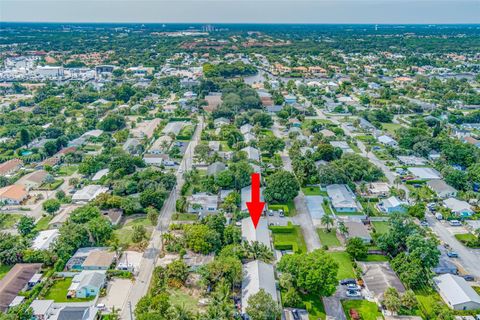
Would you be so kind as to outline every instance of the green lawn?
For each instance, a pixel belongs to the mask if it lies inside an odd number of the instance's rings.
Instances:
[[[383,234],[388,232],[389,225],[388,221],[372,221],[372,223],[374,227],[377,234]]]
[[[429,317],[433,317],[434,315],[434,307],[439,304],[443,304],[443,302],[440,296],[437,292],[430,288],[427,288],[423,290],[419,290],[415,291],[416,296],[419,304],[420,309],[425,316]]]
[[[63,184],[64,180],[65,179],[56,179],[51,183],[46,183],[42,184],[39,188],[41,190],[54,190],[58,188],[59,186]]]
[[[326,319],[326,314],[325,312],[323,303],[320,297],[312,294],[307,294],[305,295],[301,295],[302,300],[309,315],[309,320],[311,320]]]
[[[396,130],[402,127],[400,124],[392,123],[382,123],[382,126],[383,130],[384,130],[393,135],[394,135]]]
[[[339,267],[338,273],[337,277],[339,280],[347,278],[355,278],[355,274],[353,268],[353,266],[351,260],[349,256],[346,252],[332,252],[328,254],[330,254],[334,260],[338,263]]]
[[[179,289],[175,289],[171,288],[172,289],[168,289],[168,291],[170,298],[170,303],[173,305],[183,306],[188,310],[195,313],[198,311],[198,300],[194,297],[186,293]]]
[[[177,214],[173,214],[172,218],[173,220],[184,221],[195,221],[198,219],[198,215],[197,214],[181,213],[175,213]]]
[[[64,166],[61,166],[58,171],[57,173],[62,176],[69,176],[73,174],[78,170],[78,166],[76,165],[68,165]]]
[[[268,205],[268,209],[271,210],[277,211],[281,209],[282,209],[285,215],[289,217],[297,215],[296,214],[296,209],[293,201],[291,201],[286,204],[274,204]]]
[[[272,232],[274,247],[280,250],[287,246],[292,245],[297,247],[300,252],[307,252],[306,244],[302,234],[301,227],[297,225],[293,225],[292,232],[276,232],[273,227]]]
[[[467,234],[455,234],[455,238],[459,241],[466,246],[473,248],[477,248],[480,247],[480,246],[476,245],[478,242],[478,238],[474,235],[470,233],[465,233]]]
[[[48,227],[49,222],[51,221],[53,217],[50,215],[48,215],[43,217],[36,223],[35,230],[40,231],[46,230]]]
[[[13,266],[14,265],[0,265],[0,280],[8,273]]]
[[[152,232],[152,226],[150,222],[150,220],[145,217],[139,217],[130,221],[124,225],[119,229],[115,230],[114,233],[118,239],[120,243],[128,245],[132,243],[133,227],[136,225],[143,225],[147,230],[147,238],[149,238]]]
[[[305,196],[319,196],[317,195],[327,196],[327,194],[325,191],[321,191],[320,187],[316,186],[311,186],[307,187],[303,187],[302,190]]]
[[[78,298],[73,298],[67,299],[68,288],[70,287],[73,278],[63,278],[65,279],[55,281],[53,285],[49,289],[47,293],[43,299],[49,300],[53,300],[56,302],[80,302],[91,301],[96,297],[82,298],[84,299]]]
[[[21,217],[21,215],[19,214],[0,214],[0,230],[9,229],[13,228],[18,221]]]
[[[360,261],[371,262],[381,262],[388,261],[388,258],[386,256],[377,254],[369,254],[366,259]]]
[[[378,307],[375,303],[365,300],[343,300],[342,303],[347,319],[351,320],[350,313],[350,309],[355,309],[360,315],[362,320],[377,320],[378,317],[383,318],[381,312],[379,312]]]
[[[331,229],[331,231],[327,232],[326,228],[321,228],[316,230],[319,236],[321,244],[330,247],[337,247],[341,246],[341,244],[336,234],[336,229]]]

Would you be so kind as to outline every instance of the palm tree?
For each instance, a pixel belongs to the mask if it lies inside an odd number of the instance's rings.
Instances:
[[[172,319],[177,320],[191,320],[193,319],[193,315],[192,314],[185,306],[183,303],[180,305],[177,304],[173,306]]]
[[[348,228],[343,221],[339,221],[341,222],[338,222],[338,229],[341,234],[344,235],[348,234]]]
[[[327,232],[330,232],[331,230],[332,225],[333,227],[334,220],[330,214],[325,213],[322,217],[321,219],[321,223],[326,226],[327,230]]]
[[[113,306],[112,309],[111,313],[109,315],[109,319],[114,320],[118,320],[120,319],[119,310]]]
[[[246,253],[246,256],[254,260],[261,260],[268,263],[272,261],[273,259],[273,253],[271,249],[269,248],[264,244],[257,241],[248,242],[246,241],[242,243]]]

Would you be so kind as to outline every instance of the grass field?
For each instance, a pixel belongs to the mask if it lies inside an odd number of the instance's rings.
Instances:
[[[439,304],[443,304],[443,302],[440,296],[437,292],[430,288],[426,288],[428,289],[414,291],[416,295],[419,305],[420,309],[425,316],[429,317],[433,317],[434,315],[434,307]]]
[[[73,278],[63,278],[65,279],[55,281],[53,285],[49,289],[47,293],[43,299],[49,300],[53,300],[56,302],[80,302],[91,301],[96,297],[82,298],[67,298],[68,288],[70,287]]]
[[[46,183],[42,184],[39,188],[39,190],[56,190],[59,186],[63,184],[64,180],[65,179],[56,179],[51,183]]]
[[[13,266],[14,265],[0,265],[0,280],[6,275]]]
[[[9,229],[14,228],[16,223],[17,223],[21,216],[20,214],[0,214],[0,230]]]
[[[288,244],[295,243],[297,246],[299,251],[302,252],[306,252],[307,250],[306,244],[302,234],[301,227],[296,225],[294,226],[293,227],[293,232],[289,233],[277,233],[273,231],[272,232],[274,246],[280,244]]]
[[[355,278],[355,274],[353,268],[353,266],[351,260],[349,256],[346,252],[332,252],[328,254],[330,254],[334,260],[338,263],[339,267],[338,273],[337,277],[339,280],[347,278]]]
[[[175,213],[177,214],[173,214],[172,218],[173,220],[184,221],[194,221],[198,220],[198,216],[197,214],[181,213]]]
[[[302,190],[305,196],[315,196],[320,195],[325,196],[328,194],[324,191],[321,191],[320,187],[316,186],[313,186],[309,187],[303,187]]]
[[[388,232],[389,225],[387,221],[372,221],[372,223],[374,227],[377,234],[383,234],[387,232]]]
[[[115,230],[114,233],[118,239],[120,243],[128,245],[132,243],[133,227],[137,225],[143,225],[147,230],[147,238],[149,238],[152,232],[152,226],[149,220],[145,217],[139,217],[129,221],[125,224],[119,229]]]
[[[350,309],[355,309],[360,315],[362,320],[377,320],[379,316],[381,319],[382,315],[378,310],[378,306],[373,302],[365,300],[343,300],[342,303],[347,319],[352,320],[349,313]]]
[[[197,299],[193,296],[186,293],[179,289],[169,289],[168,292],[170,296],[170,301],[172,305],[184,306],[186,309],[192,312],[196,313],[198,310],[198,299]]]
[[[58,171],[57,173],[62,176],[69,176],[73,174],[78,170],[78,166],[76,165],[68,165],[64,166],[61,166]]]
[[[330,247],[338,247],[342,245],[336,235],[336,229],[331,229],[331,231],[327,232],[326,228],[321,228],[316,230],[319,236],[321,244]]]
[[[48,228],[48,224],[52,219],[53,217],[50,215],[48,215],[43,217],[36,223],[35,228],[35,230],[40,231],[46,230]]]
[[[302,302],[304,303],[305,307],[305,308],[308,312],[309,316],[309,320],[327,319],[326,318],[326,314],[325,312],[323,303],[320,297],[311,294],[307,294],[305,295],[301,295]]]
[[[395,131],[403,126],[399,125],[401,124],[391,123],[382,123],[382,128],[389,133],[393,135],[395,135]]]
[[[381,262],[388,261],[388,258],[386,256],[377,254],[369,254],[366,259],[361,260],[361,261],[368,262]]]
[[[479,245],[475,245],[477,242],[478,244],[478,238],[474,235],[470,233],[465,233],[467,234],[455,234],[455,238],[459,241],[466,246],[473,248],[477,248],[480,247]]]

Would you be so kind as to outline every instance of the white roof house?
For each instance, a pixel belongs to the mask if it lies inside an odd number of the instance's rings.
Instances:
[[[99,195],[108,191],[108,188],[100,185],[88,185],[83,188],[79,190],[73,194],[72,199],[73,202],[88,202],[93,200]]]
[[[456,199],[457,198],[449,198],[444,200],[443,201],[444,205],[449,209],[456,215],[465,217],[466,216],[470,216],[474,213],[471,206],[468,202]]]
[[[480,309],[480,297],[470,285],[461,277],[447,273],[433,278],[439,293],[442,298],[449,307],[455,310],[467,310]]]
[[[206,193],[198,193],[190,196],[188,200],[189,205],[188,210],[189,213],[209,213],[207,212],[213,213],[217,212],[218,208],[218,195],[209,195]]]
[[[386,213],[398,212],[402,212],[406,211],[406,206],[409,204],[406,202],[401,200],[394,196],[392,196],[378,203],[377,208],[381,211],[382,211]]]
[[[355,212],[361,210],[360,206],[357,202],[355,196],[348,186],[343,184],[334,184],[332,185],[328,185],[326,188],[327,193],[331,201],[332,206],[336,211],[343,212]]]
[[[397,156],[397,159],[402,163],[406,165],[417,166],[425,165],[427,161],[425,158],[413,156]]]
[[[441,179],[441,174],[436,170],[432,168],[426,167],[409,167],[408,170],[410,172],[417,178],[422,180],[426,180]]]
[[[240,150],[246,152],[249,160],[258,161],[260,160],[260,153],[258,149],[254,148],[249,146]]]
[[[188,124],[190,123],[188,122],[182,122],[179,121],[175,122],[170,122],[163,128],[162,133],[165,134],[172,133],[176,135],[178,135],[183,128],[184,127]]]
[[[240,127],[240,132],[244,135],[249,132],[253,129],[253,126],[250,124],[245,124]]]
[[[331,144],[334,148],[335,147],[342,149],[343,152],[348,153],[354,153],[353,148],[352,150],[346,141],[330,141],[330,146]]]
[[[390,137],[386,135],[382,135],[378,137],[377,138],[377,139],[381,144],[393,147],[396,147],[398,145],[396,141]]]
[[[59,230],[57,229],[52,229],[50,230],[40,231],[33,241],[31,248],[35,250],[45,250],[49,249],[50,245],[54,242],[59,235]]]
[[[250,242],[254,242],[256,241],[265,245],[269,248],[271,248],[270,236],[269,232],[267,219],[262,217],[258,221],[257,227],[255,229],[252,221],[250,217],[242,219],[242,228],[241,226],[242,234],[242,240]]]
[[[32,308],[35,319],[48,319],[49,315],[54,303],[54,300],[33,300],[30,306]]]
[[[368,185],[368,190],[370,194],[378,196],[385,196],[389,194],[390,192],[390,186],[388,183],[384,182],[373,182]]]
[[[245,313],[248,305],[248,298],[253,295],[257,293],[262,289],[267,293],[271,295],[274,301],[278,301],[276,286],[275,282],[274,269],[272,265],[258,260],[254,260],[244,265],[244,277],[242,283],[242,313]]]
[[[248,209],[246,203],[251,201],[251,186],[248,186],[241,189],[241,211],[249,210]],[[264,201],[263,194],[263,188],[261,188],[260,191],[260,197],[261,201]]]
[[[436,193],[438,197],[442,198],[455,197],[457,194],[457,190],[451,186],[447,184],[444,180],[440,180],[438,179],[436,180],[431,180],[427,182],[427,186],[434,192]]]
[[[256,137],[253,133],[249,132],[246,132],[248,133],[244,134],[244,139],[246,143],[248,143],[256,139]]]

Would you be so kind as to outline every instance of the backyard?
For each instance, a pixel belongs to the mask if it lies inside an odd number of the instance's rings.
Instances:
[[[378,308],[376,303],[365,300],[343,300],[342,303],[347,319],[351,320],[350,311],[352,309],[356,310],[360,316],[362,320],[377,320],[379,316],[382,319],[382,315]]]
[[[301,252],[306,252],[307,250],[300,226],[290,224],[287,226],[274,226],[270,227],[272,232],[274,247],[278,250],[291,250]]]
[[[123,226],[119,229],[115,230],[114,233],[118,239],[121,244],[129,245],[132,244],[132,240],[133,230],[134,226],[143,225],[147,230],[146,238],[149,238],[152,232],[152,226],[150,220],[145,217],[136,217],[138,218],[133,218],[125,222]]]
[[[389,224],[388,221],[373,221],[370,223],[372,223],[376,233],[378,234],[382,234],[387,233],[389,228]]]
[[[63,278],[65,279],[56,280],[50,288],[44,298],[46,300],[53,300],[56,302],[80,302],[91,301],[96,297],[82,298],[67,298],[68,288],[70,287],[73,278]]]
[[[319,236],[321,244],[329,247],[337,247],[341,246],[341,244],[336,234],[336,229],[331,229],[329,233],[325,228],[316,229]]]
[[[329,253],[336,262],[338,263],[339,267],[337,277],[339,280],[349,278],[355,278],[355,275],[352,263],[349,255],[345,252],[339,251],[341,252],[333,252]]]
[[[302,192],[303,192],[305,196],[316,196],[318,195],[327,196],[327,195],[326,191],[322,191],[319,186],[310,186],[306,187],[302,187]]]
[[[39,219],[35,226],[35,230],[38,231],[42,231],[47,229],[48,227],[49,222],[52,220],[53,216],[51,215],[46,215],[48,216],[43,216],[43,217]]]
[[[0,214],[0,230],[10,229],[13,228],[20,218],[22,216],[19,214]]]

